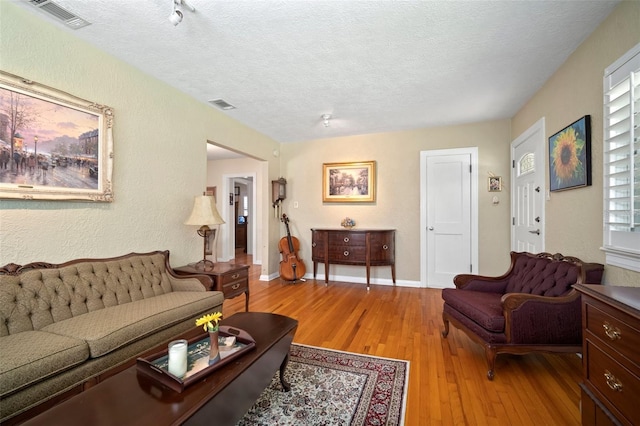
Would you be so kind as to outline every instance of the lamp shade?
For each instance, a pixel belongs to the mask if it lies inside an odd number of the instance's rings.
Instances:
[[[196,196],[194,199],[194,203],[192,213],[185,223],[187,225],[196,225],[196,226],[224,224],[225,223],[219,214],[216,207],[214,198],[211,196],[206,196]]]

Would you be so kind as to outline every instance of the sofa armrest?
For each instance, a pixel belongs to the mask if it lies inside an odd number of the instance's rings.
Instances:
[[[505,321],[505,333],[508,343],[546,344],[578,344],[581,339],[581,317],[580,296],[577,291],[572,290],[564,296],[552,297],[521,293],[510,293],[503,295],[501,299]],[[541,323],[540,318],[544,318],[546,320]],[[563,327],[558,327],[559,323]]]
[[[174,274],[173,269],[168,271],[170,278],[173,291],[207,291],[212,290],[213,283],[210,277],[206,275],[195,274],[183,275],[178,276]]]

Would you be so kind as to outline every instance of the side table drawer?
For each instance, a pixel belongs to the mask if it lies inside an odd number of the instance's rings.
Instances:
[[[248,288],[248,270],[243,270],[241,271],[235,271],[225,274],[220,277],[220,282],[221,288],[226,298],[232,298],[246,292]]]
[[[248,277],[248,269],[241,270],[233,271],[220,275],[220,284],[224,289],[227,284],[234,282],[238,280],[247,279]]]
[[[586,344],[588,364],[586,379],[606,400],[611,408],[617,408],[622,416],[627,419],[630,424],[640,424],[640,411],[637,406],[638,405],[637,398],[640,393],[640,378],[623,366],[610,356],[594,343],[587,339]]]

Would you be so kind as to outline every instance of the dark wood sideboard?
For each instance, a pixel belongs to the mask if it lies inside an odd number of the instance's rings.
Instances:
[[[366,267],[366,274],[367,290],[369,290],[370,282],[370,266],[391,266],[392,279],[394,284],[396,283],[395,268],[395,229],[320,229],[312,228],[312,248],[313,276],[316,277],[318,263],[325,263],[325,283],[328,283],[329,271],[329,264],[353,265]]]
[[[583,349],[583,375],[581,404],[583,425],[640,425],[640,411],[638,404],[640,393],[640,288],[597,285],[576,285],[575,287],[582,295]]]

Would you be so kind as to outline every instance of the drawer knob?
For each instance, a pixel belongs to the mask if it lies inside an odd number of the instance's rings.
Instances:
[[[607,384],[612,390],[620,392],[622,391],[623,386],[619,379],[618,379],[612,374],[607,370],[605,370],[604,376]]]
[[[606,336],[612,340],[616,340],[621,339],[621,332],[618,328],[613,326],[608,322],[604,321],[603,327],[605,331]]]
[[[346,243],[348,243],[350,241],[349,237],[346,237],[342,240]]]
[[[389,246],[388,248],[388,245],[384,244],[386,245],[382,245],[384,246],[382,247],[384,250],[388,250]]]
[[[349,256],[349,251],[345,250],[343,253],[344,256],[347,257]]]
[[[312,244],[312,247],[316,247],[317,245],[314,241]]]
[[[241,283],[236,283],[238,284],[234,284],[232,287],[233,290],[237,290],[240,287]]]
[[[237,273],[232,275],[232,279],[236,279],[240,277],[240,275],[241,274]]]

